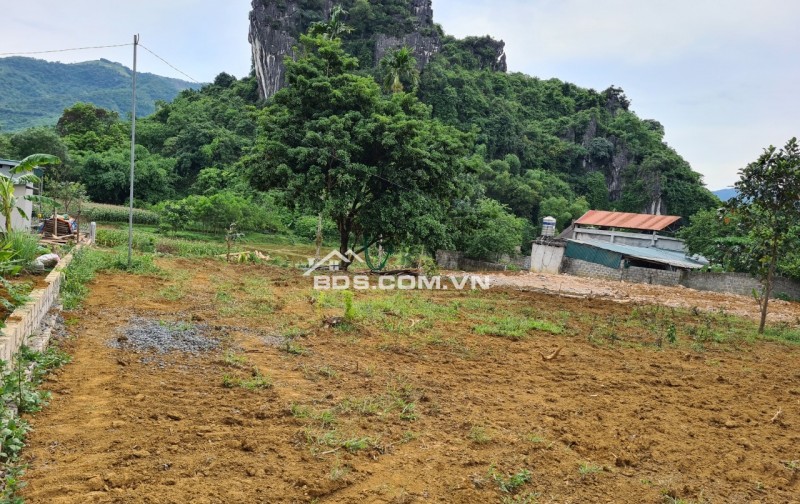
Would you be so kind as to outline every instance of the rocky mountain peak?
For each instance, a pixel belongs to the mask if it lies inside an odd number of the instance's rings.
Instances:
[[[375,66],[390,51],[404,46],[410,48],[422,70],[442,48],[443,35],[433,19],[432,0],[387,0],[380,2],[360,0],[252,0],[249,37],[261,98],[269,98],[284,86],[285,78],[284,58],[292,56],[292,52],[300,37],[314,21],[327,20],[335,4],[341,4],[349,13],[346,23],[356,29],[345,38],[345,48],[355,53],[363,66]],[[474,50],[481,53],[481,59],[486,59],[487,49],[490,54],[482,68],[506,72],[504,43],[484,37],[468,39],[464,43],[479,45]]]

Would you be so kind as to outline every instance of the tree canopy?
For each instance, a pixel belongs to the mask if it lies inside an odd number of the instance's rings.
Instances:
[[[293,205],[325,213],[337,224],[341,253],[346,253],[356,239],[394,243],[442,243],[446,241],[446,227],[442,219],[457,191],[456,179],[469,152],[468,135],[430,118],[430,110],[411,94],[399,93],[390,97],[384,96],[374,78],[356,75],[357,61],[345,53],[339,40],[322,37],[302,36],[300,58],[287,64],[287,87],[275,95],[273,104],[261,114],[259,141],[254,153],[246,159],[249,180],[259,189],[285,189]]]
[[[763,289],[759,299],[762,310],[760,332],[764,331],[768,309],[768,305],[779,258],[798,244],[796,240],[797,234],[793,229],[797,224],[797,216],[800,209],[800,149],[796,138],[791,138],[781,150],[772,146],[768,147],[758,159],[740,171],[740,179],[735,185],[738,195],[729,202],[729,207],[745,228],[750,230],[748,251],[753,260],[753,268],[763,281]]]

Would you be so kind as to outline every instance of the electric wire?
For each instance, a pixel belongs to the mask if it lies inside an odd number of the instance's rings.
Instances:
[[[60,53],[73,51],[90,50],[112,48],[125,47],[132,46],[132,43],[126,43],[122,44],[116,44],[92,46],[58,49],[35,51],[22,51],[0,52],[0,57],[7,56],[18,56],[42,54]],[[147,51],[177,72],[186,77],[194,83],[201,84],[201,83],[175,66],[152,50],[140,43],[138,45]]]
[[[166,64],[171,68],[177,72],[181,74],[197,84],[202,84],[195,79],[179,69],[147,47],[140,43],[138,45]]]
[[[37,51],[17,52],[4,52],[0,53],[0,56],[25,55],[39,54],[56,53],[74,51],[98,49],[112,48],[129,46],[134,45],[131,43],[127,43],[123,44],[108,45],[96,46],[92,46],[72,48],[48,50]]]

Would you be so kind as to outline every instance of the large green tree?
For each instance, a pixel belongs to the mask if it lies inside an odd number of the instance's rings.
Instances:
[[[337,225],[341,253],[345,254],[359,238],[363,246],[373,242],[439,244],[447,241],[445,216],[457,189],[457,176],[469,151],[468,136],[431,119],[429,109],[410,94],[400,93],[386,98],[374,79],[356,74],[357,61],[344,52],[340,40],[322,37],[302,36],[298,60],[287,63],[287,87],[275,95],[273,103],[262,113],[259,143],[245,162],[250,180],[259,189],[281,188],[286,190],[294,207],[326,213]]]
[[[744,226],[751,231],[750,255],[754,258],[755,270],[762,280],[762,292],[757,296],[761,310],[761,318],[759,332],[763,333],[767,319],[769,300],[772,293],[778,260],[795,242],[789,238],[793,236],[792,229],[796,223],[800,207],[800,149],[796,138],[791,138],[781,150],[771,146],[755,161],[740,171],[740,179],[735,185],[738,195],[729,202],[729,206]]]

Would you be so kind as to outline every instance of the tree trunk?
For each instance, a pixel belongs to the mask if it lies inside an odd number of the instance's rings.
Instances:
[[[316,245],[315,263],[319,262],[321,255],[321,248],[323,240],[323,236],[322,232],[323,226],[323,216],[320,211],[318,218],[317,228],[315,241]]]
[[[773,287],[774,277],[777,260],[777,243],[773,243],[771,260],[764,288],[764,298],[761,305],[762,310],[758,334],[764,334],[768,311],[768,306]]]
[[[339,250],[342,255],[346,256],[349,249],[349,245],[350,229],[351,227],[349,222],[344,222],[339,224],[340,240],[340,248]],[[347,261],[343,261],[340,268],[341,271],[347,271],[351,263]]]

